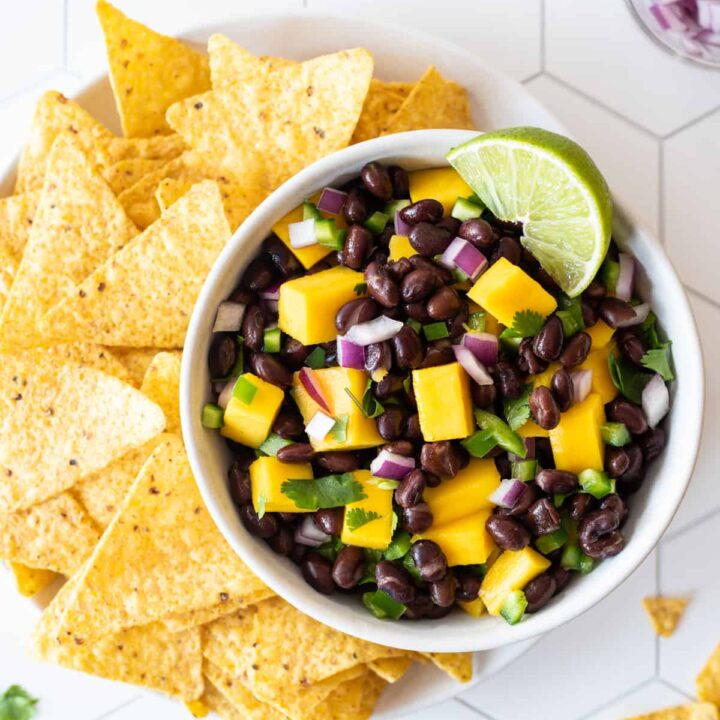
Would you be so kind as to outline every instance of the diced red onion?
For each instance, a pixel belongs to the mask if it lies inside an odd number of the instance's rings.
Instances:
[[[364,346],[385,341],[390,339],[396,335],[404,326],[402,322],[388,317],[383,314],[372,320],[355,325],[346,333],[345,338],[349,340],[357,345]]]
[[[665,31],[672,32],[682,32],[686,31],[687,27],[686,23],[678,15],[674,8],[674,5],[655,3],[650,5],[649,10],[656,20],[660,28]]]
[[[272,285],[259,293],[259,297],[264,300],[277,301],[279,300],[280,291],[281,283],[277,283]]]
[[[331,537],[318,528],[313,519],[313,514],[307,514],[296,528],[294,536],[295,543],[310,547],[318,547],[329,540]]]
[[[643,323],[649,314],[650,306],[648,303],[643,303],[632,307],[633,311],[635,312],[635,316],[629,319],[617,323],[617,328],[623,328],[637,325]]]
[[[659,374],[655,374],[645,386],[642,392],[642,407],[646,417],[649,426],[653,428],[665,417],[669,410],[669,393],[665,382]]]
[[[232,392],[235,384],[238,378],[231,378],[224,386],[219,395],[218,398],[217,404],[224,409],[226,408],[232,396]]]
[[[536,437],[527,437],[523,438],[526,451],[525,457],[521,458],[513,453],[509,453],[511,462],[516,462],[518,461],[536,459]]]
[[[347,193],[328,187],[323,189],[317,205],[318,210],[332,214],[339,215],[342,211],[345,201],[347,197]]]
[[[491,366],[498,363],[499,342],[497,337],[489,333],[473,331],[469,331],[464,334],[462,340],[462,344],[470,350],[482,364]]]
[[[401,480],[410,472],[415,468],[415,458],[404,456],[384,450],[382,450],[370,464],[370,471],[374,477],[397,480]]]
[[[493,504],[509,509],[513,508],[519,501],[527,488],[526,484],[520,480],[516,479],[503,479],[499,486],[488,498]]]
[[[592,388],[593,370],[578,370],[570,373],[570,375],[573,385],[573,399],[574,403],[579,403],[585,400],[590,393]]]
[[[709,45],[715,47],[720,47],[720,28],[716,31],[705,29],[697,34],[694,39],[703,45]],[[720,24],[720,16],[718,19],[718,24]]]
[[[364,369],[365,355],[364,347],[354,343],[342,336],[338,336],[337,341],[337,356],[338,364],[342,367],[358,369]]]
[[[440,258],[440,263],[451,269],[456,267],[469,276],[472,280],[476,280],[488,266],[488,262],[485,256],[481,252],[465,239],[456,236]]]
[[[462,345],[453,345],[452,348],[457,360],[470,377],[479,385],[493,385],[493,380],[482,363],[477,358],[468,348]],[[437,388],[438,392],[442,392],[442,388]]]
[[[666,42],[678,51],[696,58],[707,58],[716,63],[720,60],[720,0],[656,0],[648,4],[648,11],[654,20],[658,33],[667,35]]]
[[[697,0],[697,21],[700,26],[714,33],[720,33],[720,3],[716,0]]]
[[[405,236],[409,236],[412,226],[404,221],[400,215],[400,211],[396,211],[394,219],[395,234]]]
[[[266,310],[269,315],[277,315],[279,307],[279,300],[262,300],[261,303]]]
[[[313,400],[325,410],[329,413],[330,409],[322,391],[322,389],[315,375],[311,369],[304,366],[299,372],[299,379],[304,388]]]
[[[323,441],[335,424],[335,419],[327,415],[321,411],[317,411],[305,427],[306,432],[309,437],[317,441]]]
[[[634,286],[635,262],[634,258],[626,253],[619,253],[619,271],[616,284],[615,293],[617,298],[626,302],[630,301],[632,297]]]
[[[295,223],[288,224],[288,229],[291,247],[297,249],[310,246],[317,244],[317,240],[315,230],[315,220],[311,218]]]
[[[246,307],[246,304],[227,301],[223,301],[218,307],[216,316],[213,328],[213,332],[235,332],[240,331]]]

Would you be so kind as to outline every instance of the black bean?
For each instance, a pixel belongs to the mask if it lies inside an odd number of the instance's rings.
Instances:
[[[619,477],[625,473],[630,467],[630,458],[627,452],[622,448],[607,446],[605,450],[604,467],[610,477],[615,478]]]
[[[521,258],[521,247],[519,243],[514,237],[505,236],[500,238],[498,245],[493,255],[493,262],[496,262],[499,258],[504,258],[515,265],[519,265]]]
[[[482,581],[480,577],[471,573],[458,571],[454,574],[458,583],[456,594],[456,599],[463,601],[471,601],[477,599]]]
[[[211,378],[219,379],[227,377],[234,366],[237,358],[237,345],[235,341],[231,336],[225,335],[217,335],[214,339],[211,345],[208,358],[208,365]]]
[[[618,494],[614,493],[604,497],[600,502],[599,509],[604,510],[609,510],[615,513],[619,517],[621,527],[623,525],[628,515],[628,509],[622,498]]]
[[[417,334],[413,329],[406,325],[391,339],[396,365],[400,368],[408,368],[413,369],[418,367],[423,360],[424,354],[421,340]]]
[[[430,598],[429,594],[419,589],[416,593],[416,598],[411,602],[406,604],[406,610],[402,617],[405,620],[416,620],[426,618],[433,618],[435,615],[435,611],[439,609],[438,606],[435,606]]]
[[[526,599],[529,602],[525,612],[532,613],[536,612],[546,605],[556,592],[557,585],[554,576],[549,573],[543,573],[529,582],[523,589]]]
[[[438,544],[430,540],[420,540],[412,544],[410,551],[413,562],[422,580],[428,582],[435,582],[443,578],[448,570],[447,561],[444,553]]]
[[[259,305],[249,305],[246,309],[242,325],[242,332],[245,346],[252,350],[257,351],[262,350],[264,339],[265,320],[263,312]]]
[[[379,313],[379,307],[373,299],[368,297],[360,297],[352,300],[344,304],[338,311],[336,315],[335,322],[336,327],[340,334],[346,334],[349,329],[355,325],[374,319]]]
[[[281,525],[276,535],[269,539],[269,544],[274,551],[278,554],[286,556],[290,555],[295,544],[292,529],[286,525]]]
[[[444,210],[442,204],[436,200],[432,199],[423,199],[408,206],[399,211],[400,216],[403,221],[410,225],[416,225],[420,223],[436,223],[442,218]]]
[[[250,365],[253,372],[258,376],[265,381],[283,388],[289,388],[292,384],[292,375],[290,371],[272,355],[260,352],[250,354]]]
[[[284,463],[306,463],[311,461],[315,457],[315,452],[313,448],[309,443],[296,442],[281,448],[277,452],[277,460]]]
[[[405,457],[412,457],[415,453],[415,449],[412,443],[406,440],[398,440],[389,442],[382,446],[382,449],[388,452],[404,456]]]
[[[381,305],[386,308],[395,307],[400,302],[400,292],[398,287],[385,268],[377,261],[373,261],[366,267],[364,275],[369,294]]]
[[[423,502],[420,502],[411,507],[402,509],[402,520],[403,528],[408,532],[412,534],[416,534],[424,532],[431,527],[433,520],[433,516],[427,504]]]
[[[632,307],[620,299],[612,297],[605,297],[599,302],[598,309],[600,315],[605,322],[612,328],[617,328],[620,324],[636,317],[636,313]]]
[[[486,530],[501,550],[505,550],[518,551],[529,545],[530,539],[530,535],[527,529],[516,520],[509,516],[491,515],[486,522]]]
[[[391,277],[398,283],[410,272],[412,271],[413,267],[408,258],[402,257],[397,260],[387,262],[387,270]]]
[[[567,368],[574,367],[584,362],[590,350],[592,341],[589,335],[583,331],[574,335],[567,343],[559,358],[562,365]]]
[[[319,592],[326,595],[334,594],[335,586],[332,575],[332,568],[329,562],[316,552],[308,552],[304,557],[301,564],[301,573],[306,582]]]
[[[392,197],[399,199],[409,198],[409,177],[407,171],[401,167],[397,166],[388,166],[387,170],[390,176],[392,184]]]
[[[250,534],[259,537],[267,539],[273,536],[277,533],[279,525],[278,521],[275,515],[271,513],[265,513],[263,517],[259,518],[252,505],[248,503],[240,508],[240,517],[243,524]]]
[[[403,302],[406,303],[406,308],[410,305],[425,299],[436,291],[441,285],[440,279],[437,273],[425,268],[414,270],[406,275],[401,282],[400,291]],[[427,317],[430,317],[426,308]]]
[[[243,274],[242,282],[245,287],[252,291],[263,291],[275,282],[275,268],[270,258],[267,254],[261,254],[250,263]]]
[[[370,213],[371,202],[367,191],[360,187],[354,187],[349,191],[343,207],[343,213],[348,225],[361,224],[369,217]]]
[[[407,440],[414,442],[421,441],[423,438],[418,414],[414,413],[407,418],[404,431],[404,435]]]
[[[470,242],[478,248],[482,250],[487,249],[493,246],[495,242],[495,234],[490,224],[480,218],[472,218],[462,223],[458,231],[458,236]]]
[[[336,585],[346,590],[355,587],[363,576],[364,554],[362,548],[348,545],[341,549],[334,561],[332,568],[332,578]]]
[[[564,367],[555,372],[551,380],[551,390],[554,398],[560,411],[564,412],[568,410],[572,404],[574,399],[574,386],[571,376],[567,369]]]
[[[311,348],[304,345],[290,336],[286,336],[281,347],[280,356],[285,364],[292,369],[299,369],[303,364],[305,360],[311,351]]]
[[[644,433],[637,437],[637,441],[642,451],[645,462],[649,463],[659,455],[665,446],[666,442],[666,433],[661,427],[650,428]]]
[[[596,559],[602,559],[616,555],[624,549],[625,541],[623,535],[618,529],[620,522],[618,514],[609,509],[599,509],[590,513],[581,520],[578,527],[578,542],[583,552],[590,557]]]
[[[556,402],[550,389],[541,385],[535,388],[530,394],[529,403],[530,409],[535,420],[542,428],[549,430],[557,426],[560,420],[560,411]]]
[[[433,257],[443,253],[449,245],[452,238],[449,232],[443,228],[424,222],[414,225],[410,232],[409,237],[411,246],[421,255],[428,257]]]
[[[296,440],[304,434],[304,424],[302,418],[298,413],[288,410],[281,410],[277,416],[273,424],[272,431],[284,439],[292,440]]]
[[[449,340],[443,339],[432,343],[428,345],[425,356],[419,368],[424,368],[433,367],[450,363],[454,361],[455,357],[452,349],[452,345]]]
[[[609,421],[624,423],[631,434],[638,435],[648,431],[648,425],[642,408],[623,398],[615,398],[607,407],[607,413]]]
[[[298,513],[288,512],[277,512],[276,514],[279,520],[287,525],[294,525],[300,516]]]
[[[550,568],[547,572],[551,574],[555,580],[556,584],[556,589],[555,593],[556,595],[562,591],[570,582],[572,575],[570,571],[558,564]]]
[[[452,340],[456,340],[460,338],[464,335],[469,316],[469,308],[467,302],[461,299],[461,307],[459,311],[448,323],[448,329],[449,335]]]
[[[497,447],[492,450],[497,451],[497,454],[491,454],[499,474],[503,478],[509,478],[512,474],[512,466],[508,456],[507,452],[503,451],[501,447]]]
[[[543,372],[547,369],[548,363],[538,357],[534,351],[533,346],[534,342],[532,338],[524,338],[521,342],[518,348],[518,366],[521,371],[526,373],[535,375]]]
[[[599,280],[595,279],[590,284],[585,290],[583,294],[587,297],[594,300],[599,300],[605,297],[607,293],[605,285]]]
[[[425,443],[421,449],[420,459],[422,468],[433,475],[448,477],[453,477],[469,463],[469,457],[466,451],[460,446],[449,441],[440,441],[431,443]]]
[[[394,493],[395,502],[402,508],[407,508],[415,506],[420,500],[426,486],[426,477],[424,472],[420,469],[414,469],[400,482]]]
[[[563,325],[559,318],[555,315],[551,315],[547,320],[533,342],[533,350],[537,356],[546,361],[551,361],[555,360],[560,356],[564,339]]]
[[[296,565],[300,566],[305,556],[310,549],[306,546],[296,543],[293,547],[290,554],[290,558]]]
[[[499,508],[496,509],[496,514],[517,517],[525,515],[531,505],[537,500],[539,495],[537,487],[534,483],[526,483],[523,493],[517,503],[511,509]],[[507,476],[511,473],[507,473],[503,476]]]
[[[366,258],[369,254],[373,243],[373,236],[368,230],[360,225],[351,225],[348,229],[342,252],[342,263],[351,268],[357,270],[361,269]]]
[[[332,267],[332,265],[329,260],[330,259],[325,258],[325,259],[320,260],[313,265],[307,269],[306,274],[311,275],[321,272]]]
[[[431,583],[429,587],[430,596],[434,604],[443,608],[448,608],[452,607],[455,601],[457,582],[452,571],[448,571],[442,579]]]
[[[334,451],[327,451],[316,455],[315,462],[323,469],[330,473],[338,473],[353,472],[359,468],[359,461],[357,456],[354,452]]]
[[[629,494],[638,490],[642,484],[645,472],[643,455],[639,445],[632,443],[623,448],[629,459],[629,467],[617,479],[618,490],[625,494]]]
[[[340,535],[343,524],[343,508],[329,508],[315,511],[313,518],[315,525],[323,532],[329,535]]]
[[[457,292],[451,286],[445,286],[434,293],[427,302],[427,312],[433,320],[448,320],[455,316],[460,310],[462,306],[461,300]]]
[[[565,508],[569,515],[573,520],[578,521],[594,508],[595,502],[593,497],[589,494],[580,492],[575,494],[566,501]]]
[[[415,599],[416,589],[413,583],[412,578],[406,569],[399,564],[392,561],[383,560],[376,564],[375,574],[376,582],[379,589],[385,592],[398,602],[405,604],[411,602]]]
[[[303,272],[303,267],[299,261],[288,247],[277,236],[273,235],[264,241],[263,246],[269,257],[275,266],[276,270],[285,278],[292,277],[299,275]]]
[[[536,475],[535,482],[540,489],[549,494],[567,494],[573,492],[579,488],[578,476],[571,472],[554,469],[542,469]]]
[[[590,301],[583,299],[581,302],[581,310],[584,324],[586,328],[591,327],[596,324],[598,320],[598,316],[596,308]]]
[[[645,345],[639,336],[632,331],[626,330],[616,334],[618,347],[623,357],[638,367],[643,367],[641,361],[646,351]]]
[[[460,221],[453,217],[449,216],[443,218],[436,223],[437,226],[446,230],[450,233],[451,237],[457,236],[458,231],[461,224]]]
[[[559,529],[561,523],[559,513],[550,500],[546,498],[542,498],[532,504],[523,519],[525,523],[534,535],[538,536],[552,533]]]
[[[388,374],[374,387],[374,396],[380,400],[385,400],[394,394],[403,391],[403,377],[393,374]]]
[[[420,301],[403,305],[403,310],[407,316],[423,324],[431,322],[431,319],[427,311],[426,305],[424,301]]]
[[[392,355],[390,343],[385,341],[380,343],[373,343],[367,346],[365,350],[365,368],[370,372],[382,369],[389,369],[392,364]]]
[[[387,440],[396,440],[402,436],[405,418],[405,414],[400,408],[394,407],[389,407],[376,419],[378,431],[381,437]]]
[[[497,363],[495,371],[497,387],[501,396],[506,399],[516,399],[523,393],[524,384],[517,369],[509,362],[503,360]]]
[[[392,182],[387,169],[378,162],[373,161],[366,164],[360,171],[360,177],[367,190],[373,195],[383,201],[389,201],[392,197]]]
[[[479,385],[475,382],[471,382],[470,386],[473,403],[480,408],[486,408],[494,404],[497,394],[496,388],[494,384],[490,385]]]
[[[235,461],[230,467],[228,471],[228,484],[231,495],[234,501],[238,506],[242,506],[251,502],[252,497],[251,484],[249,474],[241,461]]]

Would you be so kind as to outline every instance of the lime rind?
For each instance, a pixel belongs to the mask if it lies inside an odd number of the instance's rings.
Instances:
[[[609,190],[602,175],[588,154],[572,140],[539,128],[513,128],[484,134],[450,151],[448,159],[494,215],[502,219],[522,222],[524,234],[521,241],[566,293],[572,297],[581,293],[593,279],[607,251],[611,235],[612,205]]]

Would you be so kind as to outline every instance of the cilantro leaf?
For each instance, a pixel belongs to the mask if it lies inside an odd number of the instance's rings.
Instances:
[[[32,697],[20,685],[11,685],[0,698],[0,720],[30,720],[36,713],[36,706],[38,699]]]
[[[640,327],[640,335],[646,346],[650,349],[657,349],[663,346],[659,339],[657,331],[657,317],[654,312],[650,311]]]
[[[264,517],[266,510],[266,503],[267,499],[264,493],[261,493],[258,497],[258,507],[257,514],[259,519],[262,519]]]
[[[359,283],[354,286],[353,289],[354,293],[358,296],[360,296],[364,295],[367,291],[367,284],[363,282],[364,283]]]
[[[649,380],[651,376],[635,368],[633,365],[622,358],[617,358],[611,352],[608,356],[608,366],[613,383],[626,398],[639,405],[642,400],[642,391]]]
[[[343,506],[367,498],[360,483],[355,480],[352,473],[330,475],[310,480],[304,479],[289,479],[282,484],[281,491],[284,495],[292,500],[298,508],[313,510]]]
[[[347,429],[349,417],[346,413],[337,417],[335,423],[328,433],[339,443],[343,443],[346,442],[347,436]]]
[[[346,519],[347,526],[350,531],[354,531],[367,524],[382,517],[381,515],[374,511],[367,511],[361,508],[353,508],[346,511]]]
[[[348,387],[344,388],[345,391],[354,403],[366,418],[376,418],[384,412],[384,406],[377,400],[372,392],[372,380],[368,379],[366,387],[361,401],[357,398]]]
[[[533,389],[533,383],[527,383],[520,397],[513,399],[505,399],[503,403],[505,418],[510,428],[514,431],[521,427],[530,419],[531,413],[529,403],[530,395]]]
[[[523,310],[515,313],[511,329],[515,333],[517,337],[531,337],[537,335],[543,327],[544,319],[540,313],[530,310]]]
[[[582,313],[582,305],[579,297],[571,298],[562,293],[558,299],[558,303],[561,309],[556,312],[556,314],[562,323],[565,337],[568,338],[576,333],[585,329],[585,325]]]
[[[671,365],[671,359],[670,342],[660,344],[657,348],[648,350],[641,359],[641,364],[645,367],[659,374],[666,381],[672,381],[674,377]]]

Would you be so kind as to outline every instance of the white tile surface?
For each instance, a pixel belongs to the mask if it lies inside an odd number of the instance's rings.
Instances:
[[[661,708],[670,707],[684,704],[688,702],[687,696],[665,685],[659,681],[650,681],[614,702],[589,715],[585,720],[617,720],[651,712]]]

